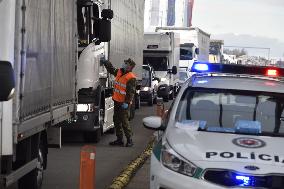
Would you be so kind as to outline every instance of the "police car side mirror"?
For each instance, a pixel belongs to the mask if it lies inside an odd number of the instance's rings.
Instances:
[[[15,91],[15,86],[14,71],[10,62],[4,61],[0,61],[0,101],[6,101],[10,100],[13,96]]]
[[[157,116],[150,116],[145,118],[144,117],[143,121],[142,121],[145,128],[153,130],[164,130],[164,127],[162,127],[162,118]]]

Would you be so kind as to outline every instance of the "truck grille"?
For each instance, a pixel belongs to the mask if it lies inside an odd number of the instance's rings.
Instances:
[[[245,187],[251,188],[251,187],[255,188],[257,187],[273,189],[284,189],[284,175],[263,175],[255,176],[238,173],[234,171],[229,170],[211,169],[212,170],[207,170],[203,175],[204,180],[219,185],[227,187],[242,187],[247,188]]]

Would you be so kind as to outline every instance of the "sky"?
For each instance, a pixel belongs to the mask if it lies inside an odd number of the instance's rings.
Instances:
[[[213,36],[210,38],[224,38],[226,46],[231,45],[255,46],[259,47],[270,48],[270,57],[284,57],[284,0],[195,0],[192,22],[193,26],[199,27]],[[265,54],[266,52],[261,53]]]

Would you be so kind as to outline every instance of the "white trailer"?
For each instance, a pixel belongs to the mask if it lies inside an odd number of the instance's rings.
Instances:
[[[130,58],[136,62],[135,68],[133,71],[138,79],[138,89],[142,78],[143,50],[143,38],[144,32],[143,27],[144,1],[137,0],[131,1],[107,1],[104,3],[95,0],[92,5],[97,12],[93,13],[95,17],[99,17],[99,14],[103,8],[109,8],[113,10],[114,15],[112,22],[111,34],[112,38],[110,42],[97,45],[90,40],[85,40],[82,37],[79,49],[78,76],[78,84],[77,88],[78,94],[77,117],[76,122],[66,123],[63,128],[65,130],[71,130],[83,133],[87,142],[98,142],[100,139],[102,134],[108,130],[113,129],[113,116],[114,104],[112,98],[113,80],[115,78],[108,74],[104,66],[100,64],[100,59],[109,59],[115,67],[120,68],[124,62],[124,60]],[[134,118],[135,106],[139,107],[140,101],[138,90],[135,98],[135,102],[131,108],[131,118]],[[79,12],[83,12],[88,4],[82,5]]]
[[[177,90],[178,84],[178,79],[176,74],[179,66],[180,39],[178,33],[170,32],[154,32],[150,33],[144,33],[144,37],[143,64],[152,66],[155,72],[156,77],[158,77],[160,81],[158,87],[158,96],[163,98],[166,101],[173,99]]]
[[[169,31],[175,32],[180,34],[180,61],[179,66],[182,67],[187,67],[190,69],[194,61],[207,62],[209,61],[209,55],[210,39],[210,35],[199,28],[195,27],[158,27],[157,26],[156,31],[160,31],[164,32]]]
[[[0,0],[0,20],[1,24],[0,35],[0,145],[0,188],[6,188],[17,181],[19,189],[37,189],[41,187],[43,176],[43,171],[46,167],[48,150],[48,144],[55,144],[60,146],[61,142],[61,127],[63,122],[74,120],[76,115],[77,95],[77,46],[78,42],[77,33],[77,25],[91,25],[91,20],[84,20],[82,24],[82,19],[77,19],[77,5],[75,0],[52,0],[48,1],[28,0]],[[86,39],[96,37],[97,41],[109,41],[110,35],[110,22],[107,18],[95,20],[100,23],[100,28],[94,33],[95,26],[90,30],[84,30]],[[105,9],[105,16],[112,11],[106,10]]]

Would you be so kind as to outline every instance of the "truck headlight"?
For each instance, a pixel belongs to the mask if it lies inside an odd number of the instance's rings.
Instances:
[[[167,168],[171,170],[179,173],[185,175],[192,177],[194,174],[197,168],[194,164],[186,160],[181,157],[172,149],[167,145],[165,145],[161,152],[161,161],[163,165]]]
[[[161,78],[161,80],[160,78],[161,82],[167,81],[167,78]]]
[[[77,111],[80,112],[86,112],[90,110],[90,108],[88,104],[77,104]]]
[[[142,86],[141,91],[149,91],[150,89],[150,87],[143,87]]]

